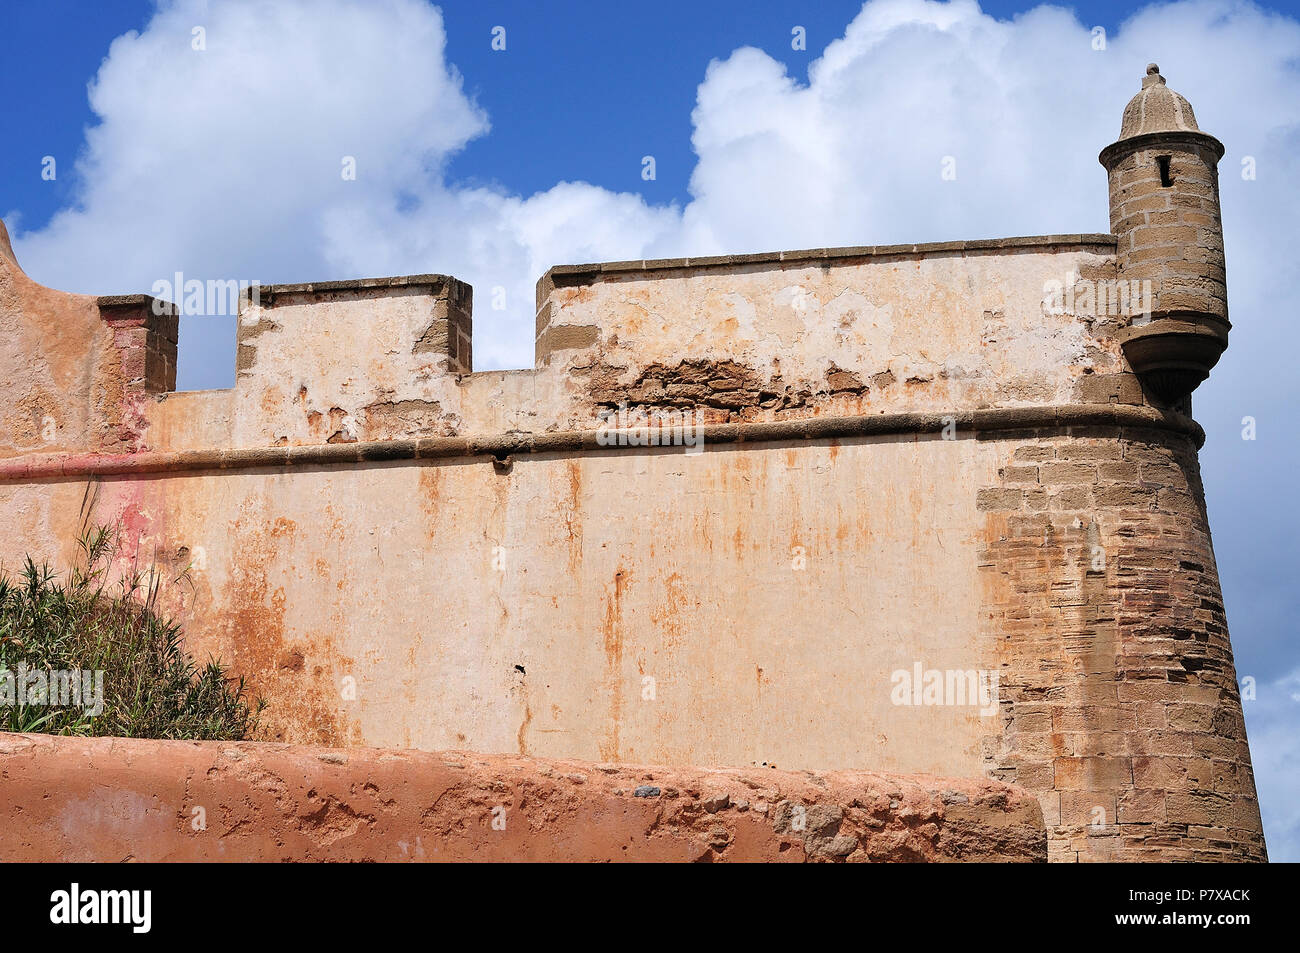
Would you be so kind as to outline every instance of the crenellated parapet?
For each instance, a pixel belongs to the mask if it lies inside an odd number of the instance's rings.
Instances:
[[[1123,325],[1113,301],[1116,276],[1114,241],[1110,235],[1065,235],[977,241],[849,248],[554,267],[538,283],[537,363],[531,369],[475,372],[468,366],[469,289],[452,277],[426,276],[264,287],[243,297],[238,322],[237,380],[233,390],[169,395],[155,412],[154,449],[189,450],[212,444],[249,447],[592,430],[612,413],[690,412],[704,425],[783,422],[809,418],[1067,405],[1150,406],[1127,368],[1116,336]]]

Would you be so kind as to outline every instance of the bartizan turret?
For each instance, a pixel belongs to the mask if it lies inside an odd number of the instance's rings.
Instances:
[[[1120,138],[1101,152],[1099,158],[1108,173],[1111,230],[1116,236],[1120,284],[1142,291],[1129,297],[1128,324],[1119,336],[1125,356],[1152,398],[1170,404],[1180,403],[1206,378],[1227,345],[1229,329],[1217,165],[1225,150],[1221,141],[1199,129],[1189,102],[1168,87],[1156,64],[1150,64],[1140,90],[1124,109]]]

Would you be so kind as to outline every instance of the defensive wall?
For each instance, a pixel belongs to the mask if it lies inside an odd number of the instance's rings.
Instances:
[[[7,382],[0,434],[0,502],[11,530],[0,543],[0,565],[13,569],[28,554],[66,565],[85,518],[121,525],[129,545],[123,561],[182,581],[164,590],[193,653],[218,656],[267,700],[267,737],[294,745],[402,749],[748,771],[872,772],[1002,781],[1036,800],[1052,859],[1263,859],[1264,843],[1196,454],[1205,436],[1191,417],[1191,394],[1227,342],[1215,163],[1223,148],[1168,102],[1153,70],[1118,142],[1101,155],[1111,179],[1112,232],[554,267],[538,282],[535,368],[474,372],[470,287],[446,275],[262,286],[241,299],[233,389],[175,392],[176,308],[143,295],[99,298],[45,289],[24,276],[0,230],[0,373]]]

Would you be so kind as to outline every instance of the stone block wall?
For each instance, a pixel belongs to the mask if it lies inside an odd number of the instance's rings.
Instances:
[[[1111,229],[1118,236],[1119,278],[1152,282],[1151,316],[1202,314],[1228,320],[1226,279],[1217,169],[1221,148],[1213,142],[1176,134],[1149,134],[1123,148],[1132,149],[1114,164],[1109,177]]]
[[[1127,427],[1117,433],[1098,428],[1027,433],[1010,451],[997,483],[978,491],[989,529],[980,556],[985,596],[984,624],[1000,644],[1004,667],[1003,732],[989,755],[990,774],[1039,792],[1054,859],[1177,860],[1265,859],[1264,845],[1242,711],[1192,437]]]
[[[126,388],[137,393],[161,394],[175,390],[179,324],[178,310],[174,304],[145,295],[103,296],[97,299],[101,318],[112,330],[114,345],[121,351],[122,371]]]

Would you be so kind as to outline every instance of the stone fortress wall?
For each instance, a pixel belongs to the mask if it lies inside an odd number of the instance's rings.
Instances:
[[[1190,394],[1226,346],[1228,325],[1214,165],[1222,151],[1153,69],[1103,160],[1111,180],[1112,233],[553,267],[538,283],[535,368],[473,372],[470,288],[446,275],[263,287],[240,302],[236,386],[223,391],[175,392],[176,311],[146,296],[100,298],[56,292],[31,282],[0,239],[0,318],[6,329],[0,499],[12,530],[0,543],[0,566],[15,567],[25,554],[68,562],[85,509],[124,528],[131,557],[186,580],[167,591],[193,652],[218,655],[268,700],[267,731],[289,744],[450,750],[603,763],[936,775],[1007,782],[1039,803],[1050,859],[1263,859],[1265,848],[1196,456],[1204,435],[1190,416]],[[900,690],[933,670],[947,681],[935,697]],[[643,446],[640,424],[663,420],[662,445]]]

